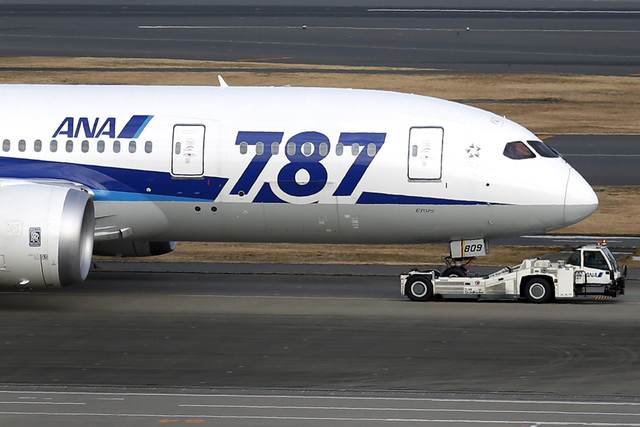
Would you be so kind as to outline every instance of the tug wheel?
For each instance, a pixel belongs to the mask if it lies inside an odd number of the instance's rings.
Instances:
[[[405,290],[406,296],[410,299],[414,301],[428,301],[433,298],[433,286],[430,280],[423,276],[413,276],[408,279],[405,286]]]
[[[531,278],[525,282],[523,290],[524,290],[524,295],[528,302],[535,303],[546,303],[550,301],[553,297],[553,289],[550,283],[547,279],[543,278]]]

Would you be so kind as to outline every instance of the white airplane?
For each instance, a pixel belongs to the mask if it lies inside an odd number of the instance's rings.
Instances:
[[[323,88],[265,87],[228,87],[221,78],[221,87],[0,85],[0,284],[30,287],[54,287],[85,280],[93,254],[133,256],[162,254],[174,249],[177,241],[325,242],[336,243],[394,243],[451,242],[451,265],[458,267],[472,257],[486,253],[491,238],[549,231],[575,223],[589,216],[598,206],[597,197],[585,180],[553,150],[522,126],[484,110],[429,97],[382,91]]]

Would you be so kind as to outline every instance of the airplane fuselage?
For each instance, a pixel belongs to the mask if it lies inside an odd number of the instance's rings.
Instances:
[[[531,132],[509,120],[483,110],[429,97],[380,91],[312,88],[0,85],[0,178],[75,183],[91,194],[95,208],[95,241],[118,239],[164,241],[247,241],[389,243],[427,242],[496,237],[541,232],[566,226],[587,217],[597,206],[597,198],[583,178]]]

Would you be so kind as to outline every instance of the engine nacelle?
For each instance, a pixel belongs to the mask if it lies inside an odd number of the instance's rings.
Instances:
[[[31,287],[58,287],[82,281],[86,278],[91,264],[94,234],[95,214],[91,195],[71,185],[60,185],[14,180],[0,180],[0,285]]]
[[[95,242],[93,252],[95,255],[125,257],[141,257],[161,255],[171,252],[177,248],[177,242],[171,241],[140,241],[118,240],[108,240],[106,241]]]

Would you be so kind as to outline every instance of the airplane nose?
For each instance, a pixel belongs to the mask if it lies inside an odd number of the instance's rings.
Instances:
[[[597,197],[591,186],[587,182],[577,171],[571,169],[568,177],[565,196],[565,221],[566,225],[574,224],[588,217],[598,208],[599,202]]]

